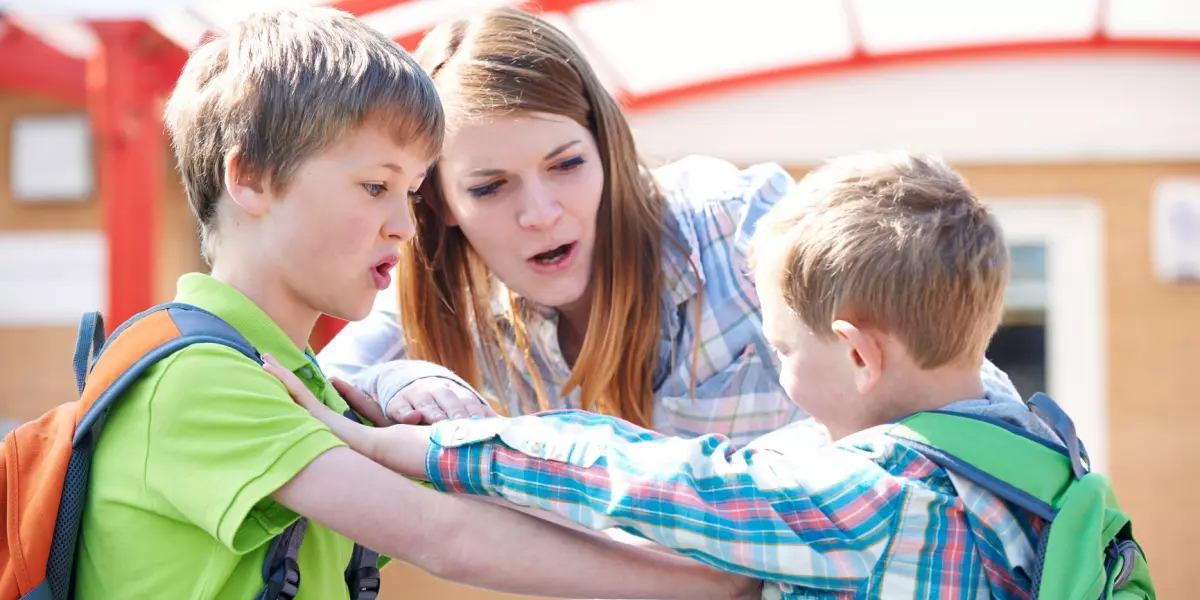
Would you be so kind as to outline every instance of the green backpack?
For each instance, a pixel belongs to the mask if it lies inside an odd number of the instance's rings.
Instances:
[[[1087,456],[1069,417],[1048,395],[1036,393],[1028,403],[1032,411],[1053,427],[1066,448],[1044,441],[997,420],[940,411],[916,413],[889,428],[889,434],[902,439],[943,468],[969,480],[1010,503],[1022,507],[1043,518],[1048,524],[1038,543],[1038,561],[1032,574],[1033,598],[1060,600],[1152,600],[1156,598],[1145,555],[1133,536],[1131,519],[1119,506],[1109,479],[1103,474],[1090,472],[1085,463]]]

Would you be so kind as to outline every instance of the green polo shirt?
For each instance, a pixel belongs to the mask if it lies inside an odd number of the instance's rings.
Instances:
[[[262,566],[269,541],[299,516],[271,499],[270,494],[290,480],[317,456],[344,443],[291,399],[283,386],[255,362],[224,346],[198,343],[162,360],[132,386],[111,412],[95,450],[83,523],[76,592],[80,600],[124,598],[219,599],[251,600],[263,584]],[[349,408],[307,357],[257,305],[228,285],[202,274],[187,274],[179,280],[176,301],[204,308],[228,322],[262,353],[270,353],[285,367],[294,371],[324,403],[340,413]],[[300,551],[299,564],[302,576],[299,600],[348,598],[344,576],[354,543],[317,523],[310,523]]]

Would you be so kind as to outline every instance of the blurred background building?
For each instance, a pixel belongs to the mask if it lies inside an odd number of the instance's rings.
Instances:
[[[1024,395],[1045,389],[1074,416],[1096,468],[1111,475],[1149,556],[1163,598],[1187,598],[1191,552],[1200,541],[1200,521],[1186,512],[1200,491],[1200,407],[1187,377],[1200,345],[1200,1],[1183,0],[544,0],[524,5],[543,12],[574,37],[627,109],[642,151],[653,164],[700,152],[744,164],[779,161],[798,177],[827,157],[859,150],[897,148],[941,153],[999,214],[1016,261],[1005,324],[991,347],[991,359],[1010,372]],[[161,129],[161,103],[191,48],[264,3],[250,0],[2,0],[0,4],[0,379],[0,418],[10,427],[74,397],[69,357],[80,313],[101,308],[113,324],[154,303],[171,299],[178,274],[203,268],[195,232]],[[429,27],[497,0],[333,0],[412,49]],[[402,564],[385,569],[385,598],[499,598],[429,578]],[[339,326],[325,321],[313,341],[319,347]]]

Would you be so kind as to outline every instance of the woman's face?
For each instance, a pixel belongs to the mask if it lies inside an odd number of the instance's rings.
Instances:
[[[490,270],[514,292],[538,304],[565,310],[587,304],[596,229],[596,218],[604,184],[604,172],[594,138],[588,130],[565,116],[543,113],[522,113],[470,121],[448,135],[439,164],[439,180],[449,212],[448,224],[459,227]]]

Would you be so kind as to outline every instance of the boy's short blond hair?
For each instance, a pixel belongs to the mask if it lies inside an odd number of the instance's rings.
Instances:
[[[190,57],[167,104],[165,119],[190,207],[199,221],[204,258],[211,261],[218,202],[224,191],[224,166],[227,154],[237,148],[240,171],[282,194],[299,164],[337,141],[346,132],[362,125],[379,126],[404,145],[425,151],[432,161],[440,151],[444,132],[444,113],[432,81],[402,47],[348,13],[325,7],[309,7],[257,13],[240,23],[226,35],[199,47]]]
[[[761,275],[775,278],[790,310],[819,337],[833,338],[832,324],[837,318],[879,328],[899,336],[922,369],[962,362],[979,363],[1002,318],[1005,287],[1009,276],[1009,256],[998,222],[957,173],[935,157],[896,153],[868,153],[834,159],[807,175],[793,192],[761,220],[753,244],[755,257],[771,256],[772,271]]]

